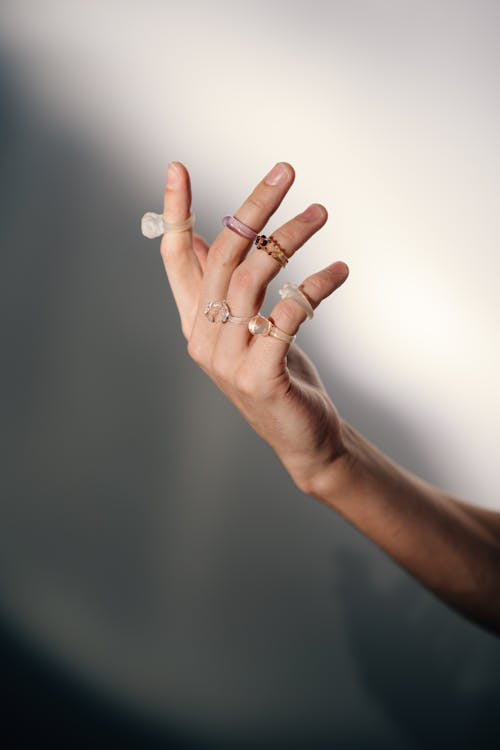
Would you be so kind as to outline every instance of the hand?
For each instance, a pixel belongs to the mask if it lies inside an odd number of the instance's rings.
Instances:
[[[308,493],[313,478],[344,453],[338,413],[327,394],[312,363],[299,348],[271,336],[253,336],[245,325],[210,323],[203,312],[208,302],[226,300],[233,316],[252,316],[259,312],[269,283],[281,269],[280,263],[259,249],[248,255],[252,243],[225,227],[209,248],[201,237],[188,230],[162,236],[161,251],[166,271],[179,312],[183,334],[187,338],[189,354],[235,405],[258,434],[270,444],[299,488]],[[234,215],[259,233],[280,204],[294,181],[294,170],[289,164],[279,163],[257,186]],[[290,256],[327,222],[327,210],[319,204],[314,204],[274,232],[273,236]],[[164,215],[168,223],[182,222],[190,215],[191,191],[189,175],[182,163],[174,162],[169,167],[164,199]],[[346,280],[349,270],[344,262],[337,262],[305,279],[300,287],[314,308]],[[294,335],[306,317],[305,311],[291,298],[276,303],[270,318],[277,328]]]

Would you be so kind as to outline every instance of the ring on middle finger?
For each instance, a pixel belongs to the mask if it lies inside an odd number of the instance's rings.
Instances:
[[[264,251],[271,257],[280,263],[283,268],[288,264],[288,257],[279,243],[272,235],[268,237],[265,235],[258,235],[255,240],[256,248]]]

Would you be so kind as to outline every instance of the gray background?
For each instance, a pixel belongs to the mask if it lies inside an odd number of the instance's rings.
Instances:
[[[159,209],[167,161],[180,158],[192,166],[199,231],[213,238],[221,215],[232,210],[273,162],[284,157],[301,168],[302,182],[283,215],[327,192],[339,227],[332,252],[350,264],[352,277],[300,341],[316,362],[340,413],[387,453],[418,474],[474,502],[495,507],[497,444],[488,441],[497,408],[490,364],[498,365],[497,341],[460,328],[429,343],[385,330],[396,317],[432,332],[447,329],[446,299],[460,321],[463,308],[486,330],[496,312],[488,278],[498,260],[492,218],[498,203],[497,89],[498,53],[492,49],[500,15],[496,3],[309,3],[307,9],[291,4],[175,4],[4,3],[1,111],[2,491],[0,534],[0,592],[6,644],[46,655],[46,672],[61,670],[81,688],[158,728],[160,746],[172,730],[200,745],[383,748],[498,746],[499,641],[451,612],[340,518],[296,490],[273,455],[188,358],[156,245],[139,236],[139,218],[146,209]],[[447,153],[443,155],[440,124],[418,143],[411,137],[416,123],[404,112],[419,95],[439,121],[440,87],[427,85],[438,75],[454,93]],[[432,291],[421,311],[398,308],[393,278],[417,297],[414,236],[421,241],[418,259],[451,269],[444,288]],[[357,141],[360,157],[385,144],[385,172],[349,152],[349,96],[356,77],[352,95],[368,103],[378,81],[381,95],[364,126],[374,140]],[[455,176],[439,159],[462,160],[484,178],[456,193]],[[334,107],[338,127],[328,144],[317,144],[326,105]],[[413,94],[394,111],[386,97],[403,65],[400,85]],[[476,241],[462,220],[461,246],[454,230],[467,200],[477,225]],[[308,79],[308,66],[332,80],[330,91]],[[428,210],[406,225],[412,195]],[[431,170],[424,181],[407,167],[420,157]],[[411,230],[426,225],[439,231],[425,242]],[[405,368],[412,356],[424,362],[412,381]],[[483,271],[482,284],[470,284],[472,259]],[[407,208],[393,202],[410,181]],[[457,146],[463,125],[466,112],[470,141]],[[362,219],[366,199],[379,219]],[[47,707],[55,724],[66,708]],[[298,82],[284,52],[305,76]],[[217,77],[220,66],[232,71],[230,81]],[[325,253],[316,239],[315,268]],[[302,260],[298,273],[309,273],[312,261]],[[394,134],[384,131],[385,118],[394,122]],[[388,320],[376,316],[389,305]],[[464,366],[455,371],[457,351]],[[463,157],[473,147],[476,160]]]

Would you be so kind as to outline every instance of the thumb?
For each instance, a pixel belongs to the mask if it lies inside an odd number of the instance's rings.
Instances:
[[[201,266],[202,272],[204,272],[206,263],[207,256],[209,248],[208,244],[202,236],[198,234],[194,234],[193,239],[193,248],[196,256]]]

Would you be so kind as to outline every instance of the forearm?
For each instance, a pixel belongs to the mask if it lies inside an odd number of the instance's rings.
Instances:
[[[335,459],[327,470],[313,480],[309,489],[311,494],[342,515],[447,604],[490,630],[500,633],[500,555],[499,514],[475,508],[450,496],[406,470],[387,457],[349,425],[342,422],[342,438],[345,451],[340,458]],[[488,524],[490,517],[497,523]]]

